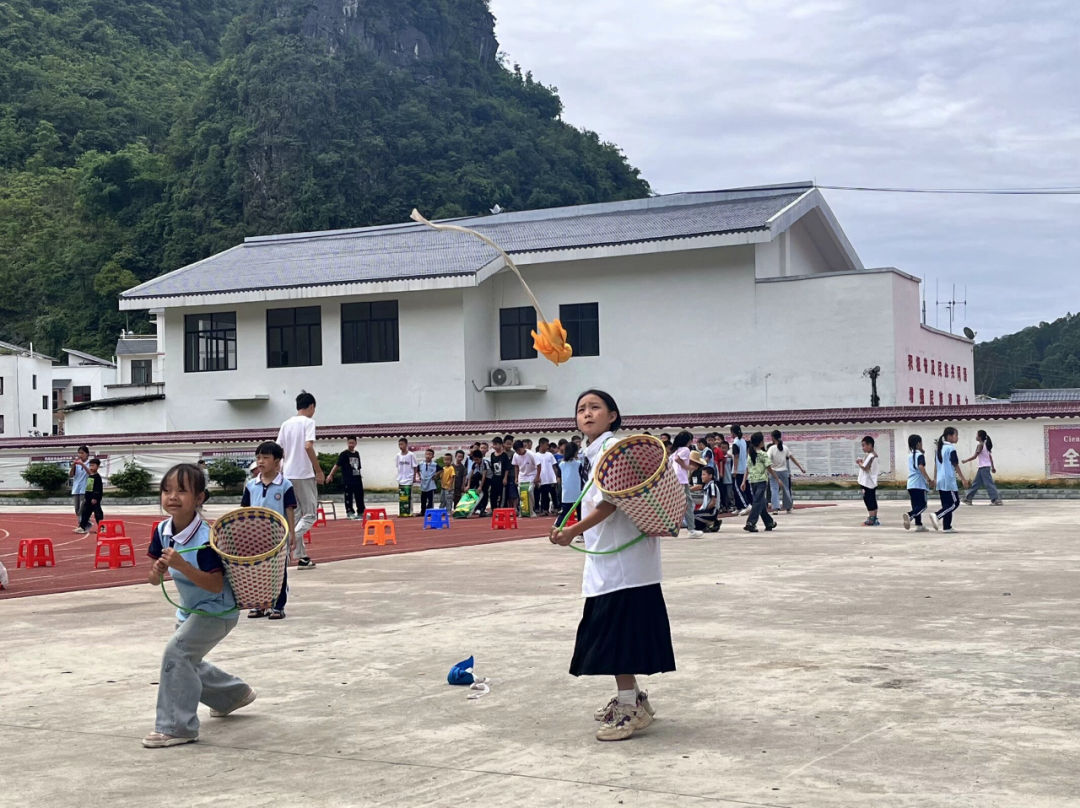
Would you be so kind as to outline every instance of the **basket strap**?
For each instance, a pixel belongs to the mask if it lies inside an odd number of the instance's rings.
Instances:
[[[179,610],[187,614],[193,614],[202,616],[221,617],[240,611],[236,606],[224,612],[209,612],[197,609],[189,609],[181,605],[174,602],[170,597],[165,587],[164,576],[162,576],[160,583],[163,595],[168,602]],[[181,554],[193,552],[203,549],[209,548],[209,545],[202,545],[190,548],[180,549],[172,548]]]

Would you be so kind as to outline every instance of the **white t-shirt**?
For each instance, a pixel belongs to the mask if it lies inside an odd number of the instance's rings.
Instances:
[[[869,460],[868,470],[859,469],[858,478],[859,485],[868,488],[875,488],[878,486],[879,466],[878,458],[871,453],[867,453],[863,459],[863,465],[866,465]]]
[[[512,465],[519,468],[518,479],[518,483],[534,483],[537,469],[537,457],[527,449],[524,454],[513,453]]]
[[[767,452],[772,468],[777,471],[787,470],[787,462],[791,454],[789,448],[779,449],[775,445],[769,447]]]
[[[556,462],[554,454],[550,452],[546,452],[541,454],[536,454],[535,458],[540,467],[540,485],[552,485],[556,483],[557,479],[555,470]]]
[[[281,425],[276,442],[282,447],[284,454],[282,473],[286,479],[293,480],[314,479],[316,475],[311,461],[306,452],[306,444],[309,440],[314,444],[316,433],[315,422],[310,418],[299,414],[288,419]]]
[[[583,574],[582,597],[592,597],[626,589],[655,584],[662,582],[662,573],[659,538],[649,537],[621,551],[607,555],[586,555]],[[585,548],[591,551],[611,550],[631,542],[640,535],[640,531],[623,511],[616,508],[615,512],[597,526],[584,532]],[[605,442],[613,443],[610,431],[584,449],[593,470],[590,476],[592,483],[582,500],[583,518],[587,518],[604,498],[594,480],[599,458]]]
[[[679,484],[684,485],[689,484],[689,473],[685,467],[675,460],[677,459],[689,465],[690,459],[690,449],[687,447],[682,447],[674,452],[671,457],[670,462],[675,471]]]
[[[412,485],[415,479],[415,472],[419,464],[415,457],[411,452],[403,455],[399,453],[396,457],[397,478],[400,485]]]

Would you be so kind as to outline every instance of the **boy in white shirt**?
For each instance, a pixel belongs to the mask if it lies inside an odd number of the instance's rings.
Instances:
[[[558,505],[556,501],[557,465],[556,456],[552,453],[550,443],[547,438],[541,438],[538,442],[538,450],[535,456],[539,467],[539,492],[538,515],[555,516],[558,512]]]
[[[520,515],[524,517],[533,517],[532,507],[534,500],[534,487],[537,483],[539,478],[539,466],[535,455],[526,448],[524,441],[518,440],[513,442],[514,456],[511,464],[519,470],[517,476],[520,487]]]
[[[409,440],[403,436],[399,441],[400,454],[395,458],[399,491],[399,517],[413,517],[411,505],[412,485],[419,480],[418,468],[419,464],[415,457],[409,450]]]
[[[873,437],[868,435],[864,437],[862,441],[863,459],[855,461],[860,470],[858,476],[858,482],[863,490],[863,498],[869,514],[862,526],[881,526],[877,515],[878,505],[876,497],[876,489],[878,485],[879,467],[878,456],[874,448],[875,442]]]

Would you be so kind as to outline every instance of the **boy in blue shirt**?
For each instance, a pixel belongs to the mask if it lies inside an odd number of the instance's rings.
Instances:
[[[290,538],[295,534],[295,510],[298,504],[292,484],[282,475],[280,468],[284,453],[282,447],[275,442],[269,441],[259,445],[256,450],[256,464],[259,474],[247,483],[241,503],[242,507],[262,507],[275,511],[284,517],[288,524]],[[287,599],[287,561],[286,569],[279,595],[272,610],[253,609],[248,612],[248,618],[259,618],[267,616],[272,620],[284,619]]]
[[[428,448],[425,452],[425,460],[418,467],[418,474],[420,479],[421,501],[421,517],[425,515],[427,510],[434,507],[434,495],[437,487],[436,476],[439,471],[439,467],[434,461],[434,450]]]
[[[73,483],[71,491],[75,513],[80,519],[80,524],[72,531],[79,534],[81,526],[81,514],[88,478],[87,464],[89,459],[89,448],[84,445],[78,448],[76,457],[72,463],[69,472],[69,477]]]

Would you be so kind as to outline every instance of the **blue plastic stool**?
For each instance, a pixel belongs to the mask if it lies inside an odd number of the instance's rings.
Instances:
[[[431,508],[426,511],[423,527],[423,529],[449,529],[450,525],[449,516],[445,509],[437,508]]]

